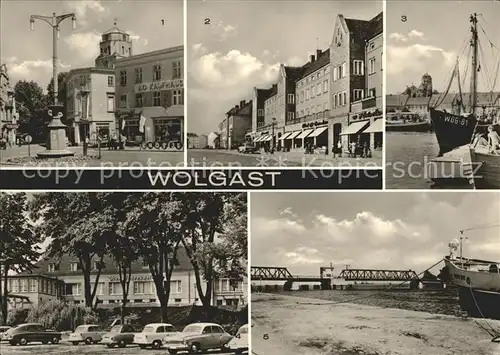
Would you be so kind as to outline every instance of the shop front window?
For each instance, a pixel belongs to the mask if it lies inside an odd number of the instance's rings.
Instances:
[[[143,135],[139,130],[139,120],[137,119],[131,119],[133,120],[128,119],[126,122],[124,130],[124,136],[126,137],[127,141],[138,142],[142,142],[142,139]]]
[[[177,140],[181,141],[181,126],[180,119],[159,119],[155,120],[154,127],[156,140],[167,141]]]

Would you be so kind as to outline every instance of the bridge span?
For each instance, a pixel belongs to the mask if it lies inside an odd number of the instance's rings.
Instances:
[[[332,288],[332,277],[325,275],[326,269],[333,270],[333,266],[320,268],[320,276],[306,276],[292,275],[286,267],[251,266],[251,280],[258,281],[285,281],[284,290],[290,290],[293,282],[317,282],[321,284],[321,289],[327,290]],[[412,282],[419,281],[418,275],[412,270],[389,270],[367,269],[349,269],[342,270],[337,278],[349,281],[407,281]]]

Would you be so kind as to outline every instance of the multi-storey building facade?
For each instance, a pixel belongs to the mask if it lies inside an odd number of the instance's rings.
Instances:
[[[330,59],[332,68],[331,85],[331,97],[330,142],[329,147],[336,146],[340,139],[345,148],[349,142],[355,141],[361,145],[369,144],[372,149],[381,147],[383,126],[382,115],[383,41],[383,14],[381,13],[369,21],[354,19],[347,19],[338,14],[330,50]]]
[[[141,54],[119,59],[115,63],[116,90],[116,104],[117,110],[125,113],[124,122],[120,122],[127,140],[136,142],[171,141],[183,142],[184,116],[183,60],[184,54],[183,45],[170,48]],[[141,115],[146,119],[144,127],[140,127]]]
[[[224,120],[219,125],[219,131],[221,147],[228,150],[237,147],[246,141],[247,132],[251,129],[252,121],[253,101],[251,100],[247,102],[243,100],[228,111]]]
[[[329,86],[330,60],[329,50],[323,51],[318,49],[315,55],[310,55],[310,61],[304,65],[301,69],[300,75],[295,82],[296,100],[296,109],[295,118],[287,121],[285,133],[281,138],[285,149],[293,149],[305,147],[308,143],[314,146],[326,146],[328,137],[327,133],[330,104]]]
[[[99,137],[105,139],[111,135],[116,137],[119,133],[119,127],[116,122],[115,113],[115,87],[116,83],[114,70],[115,60],[132,55],[132,41],[127,33],[120,29],[115,26],[101,35],[100,54],[95,60],[95,67],[81,68],[70,70],[65,80],[66,90],[66,105],[67,117],[74,126],[68,128],[73,130],[74,144],[82,144],[87,137],[91,143],[95,143]]]
[[[0,130],[1,134],[0,138],[5,140],[7,144],[11,145],[16,143],[16,134],[18,126],[18,115],[16,111],[16,104],[14,92],[10,84],[10,78],[9,78],[6,65],[2,64],[0,67]]]
[[[202,149],[207,147],[208,143],[208,137],[207,135],[199,134],[189,133],[187,134],[188,144],[188,148],[198,149]]]
[[[252,132],[251,137],[253,138],[257,130],[265,125],[265,104],[271,90],[269,89],[259,89],[255,86],[253,90],[252,109]]]
[[[84,142],[87,136],[91,142],[96,142],[98,137],[104,138],[117,133],[117,129],[115,115],[115,77],[113,69],[84,68],[70,70],[65,80],[66,90],[66,108],[68,119],[73,122],[74,138],[74,143],[79,144]]]
[[[226,117],[219,123],[218,128],[219,144],[219,148],[224,149],[229,149],[228,144],[228,131],[229,133],[228,125],[229,119],[228,121],[228,116],[230,113],[231,109],[230,111],[226,112]]]
[[[8,291],[19,301],[10,303],[10,307],[32,307],[52,299],[63,299],[74,304],[84,304],[83,277],[79,263],[75,258],[66,255],[58,262],[49,259],[40,261],[37,265],[37,274],[32,274],[25,272],[8,278]],[[172,260],[174,269],[170,282],[170,289],[169,306],[183,306],[195,304],[200,304],[193,268],[183,249],[179,249],[176,260]],[[142,262],[135,262],[132,267],[130,289],[128,299],[133,306],[143,306],[154,307],[159,306],[155,286],[147,265]],[[123,293],[116,264],[109,258],[105,258],[102,271],[98,281],[96,295],[98,307],[111,307],[118,306],[122,301]],[[223,305],[242,306],[247,303],[247,280],[233,282],[226,278],[214,280],[212,299],[213,305]],[[91,276],[91,283],[95,284],[98,263],[94,263],[94,270]],[[201,285],[205,291],[205,284]]]

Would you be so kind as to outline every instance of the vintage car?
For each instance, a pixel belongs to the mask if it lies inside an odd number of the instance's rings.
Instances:
[[[31,342],[40,342],[43,344],[57,344],[61,339],[61,333],[56,332],[51,330],[46,330],[41,324],[35,323],[28,323],[24,324],[21,324],[8,330],[4,335],[4,340],[8,341],[12,346],[18,345],[25,345]]]
[[[246,142],[248,143],[246,143],[238,147],[238,151],[241,153],[255,153],[259,151],[259,149],[255,144]]]
[[[202,350],[220,349],[222,351],[227,350],[227,344],[232,338],[231,334],[226,333],[220,325],[212,323],[194,323],[185,327],[181,333],[175,336],[164,338],[163,344],[170,354],[176,354],[180,351],[187,351],[192,353],[196,353]]]
[[[248,336],[248,324],[244,324],[246,325],[241,326],[238,331],[235,337],[229,342],[227,347],[233,352],[236,354],[241,354],[245,351],[248,351],[249,345],[248,346],[249,341]]]
[[[76,328],[74,332],[69,335],[68,341],[74,345],[77,345],[82,342],[88,345],[92,344],[96,344],[100,342],[104,332],[100,331],[98,325],[81,325]]]
[[[8,326],[0,326],[0,341],[2,341],[5,333],[10,329],[12,328]]]
[[[111,328],[110,332],[103,335],[101,339],[101,343],[106,345],[108,348],[112,348],[116,345],[121,348],[123,348],[130,344],[133,344],[134,340],[135,334],[141,332],[143,327],[139,325],[133,324],[125,324],[123,325],[116,325]]]
[[[158,349],[162,347],[164,339],[173,336],[180,334],[171,324],[161,323],[153,323],[145,326],[141,333],[135,334],[134,339],[134,344],[138,344],[141,349],[143,349],[150,346],[154,349]]]

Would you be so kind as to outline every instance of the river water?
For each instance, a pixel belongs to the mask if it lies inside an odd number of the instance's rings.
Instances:
[[[433,132],[424,133],[410,132],[386,132],[386,189],[419,189],[438,188],[437,186],[431,186],[431,182],[426,175],[425,168],[426,164],[438,155],[439,151],[437,140]],[[454,182],[451,182],[439,188],[451,189],[457,188],[466,189],[472,188],[468,185]]]

